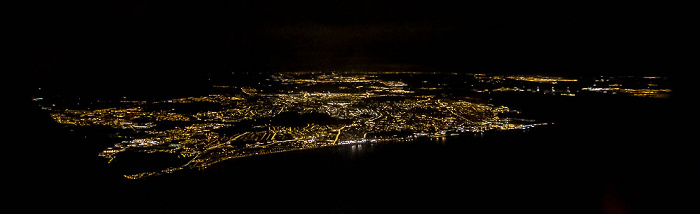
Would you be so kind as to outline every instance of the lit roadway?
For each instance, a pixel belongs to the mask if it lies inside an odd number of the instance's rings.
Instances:
[[[146,172],[124,176],[131,179],[175,172],[184,169],[202,169],[228,159],[352,143],[391,141],[403,140],[414,136],[393,136],[367,139],[369,135],[386,131],[409,131],[420,136],[439,136],[450,130],[481,131],[529,128],[539,124],[517,125],[507,123],[514,120],[501,120],[496,116],[503,108],[484,104],[468,102],[458,99],[432,99],[430,95],[416,95],[407,90],[408,84],[396,81],[383,81],[375,75],[359,74],[325,74],[322,80],[316,79],[322,74],[314,75],[299,73],[306,78],[292,74],[273,76],[271,84],[283,84],[300,87],[323,83],[345,84],[345,88],[359,89],[350,93],[320,93],[303,91],[270,93],[247,87],[242,87],[239,94],[215,95],[182,98],[150,103],[133,101],[128,103],[137,107],[124,108],[120,106],[112,108],[93,110],[52,110],[51,116],[59,123],[71,126],[88,126],[97,125],[111,127],[117,131],[125,128],[144,127],[133,130],[137,134],[117,137],[125,140],[104,150],[100,155],[110,160],[125,151],[153,153],[158,152],[177,154],[178,158],[190,158],[184,165],[171,167],[158,171]],[[229,137],[218,134],[217,129],[242,125],[237,122],[277,116],[284,112],[311,113],[321,113],[337,119],[345,119],[336,124],[322,125],[311,122],[303,126],[273,126],[269,124],[257,124],[256,127],[268,127],[263,131],[242,131]],[[202,111],[192,114],[177,113],[169,110],[146,111],[148,105],[160,105],[171,102],[184,104],[209,102],[221,105],[224,109],[213,111]],[[174,121],[192,124],[165,130],[154,130],[160,121]],[[376,101],[371,98],[384,96],[402,97],[406,99],[395,101]],[[426,115],[410,110],[415,108],[426,109],[437,113]],[[370,87],[353,86],[358,83],[379,85]],[[473,121],[468,120],[463,114],[474,115]],[[275,139],[282,135],[284,139]]]

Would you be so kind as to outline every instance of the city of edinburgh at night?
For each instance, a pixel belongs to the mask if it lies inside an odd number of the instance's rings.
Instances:
[[[700,162],[691,145],[694,138],[679,137],[694,123],[693,105],[680,103],[688,93],[679,80],[689,80],[669,47],[676,43],[667,36],[674,35],[683,15],[660,6],[635,4],[494,4],[442,1],[207,1],[103,1],[87,3],[57,2],[17,5],[13,11],[10,80],[13,86],[7,93],[20,95],[7,114],[17,119],[6,134],[5,150],[10,204],[25,212],[129,213],[583,213],[589,214],[694,213]]]

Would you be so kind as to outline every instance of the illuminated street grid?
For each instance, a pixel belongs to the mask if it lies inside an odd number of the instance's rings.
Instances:
[[[184,169],[204,169],[227,159],[338,145],[408,140],[418,137],[443,137],[464,132],[482,132],[490,130],[525,129],[544,124],[525,123],[521,120],[498,117],[504,113],[518,113],[506,107],[473,102],[463,98],[447,98],[414,93],[405,82],[383,80],[370,73],[359,74],[307,73],[288,73],[271,75],[270,82],[288,88],[271,93],[250,87],[226,86],[235,89],[240,93],[223,94],[156,101],[152,102],[125,100],[117,107],[92,110],[63,110],[47,108],[56,122],[74,126],[104,126],[122,130],[130,130],[137,134],[116,137],[124,140],[102,151],[99,155],[111,162],[123,152],[170,153],[189,161],[184,164],[160,170],[125,175],[126,178],[133,179],[173,172]],[[203,110],[192,113],[177,112],[173,109],[151,109],[149,106],[211,103],[223,107],[219,110]],[[312,87],[329,83],[336,89],[348,92],[333,92],[305,91],[304,87]],[[161,128],[162,123],[180,124],[171,127]],[[304,117],[314,117],[318,119],[306,121]],[[283,115],[291,118],[279,119]]]
[[[448,84],[423,80],[410,85],[397,78],[384,78],[389,75],[426,75],[419,72],[343,72],[296,72],[275,74],[254,87],[248,86],[214,85],[215,88],[229,91],[206,96],[152,101],[144,101],[123,99],[110,108],[86,109],[69,109],[56,107],[55,103],[43,106],[56,122],[74,127],[106,127],[118,131],[112,137],[117,143],[99,153],[110,163],[124,152],[155,153],[171,153],[184,163],[161,170],[124,175],[128,178],[133,179],[173,172],[184,169],[204,169],[227,159],[339,145],[410,140],[419,137],[440,138],[465,132],[483,132],[491,130],[527,129],[547,123],[536,123],[532,120],[503,117],[504,113],[520,113],[505,106],[498,106],[476,101],[468,97],[455,97],[443,94]],[[602,77],[583,83],[577,79],[547,76],[466,74],[470,81],[464,81],[465,86],[472,83],[471,91],[477,93],[540,93],[559,96],[574,96],[578,93],[598,93],[621,94],[651,98],[664,98],[669,96],[670,90],[661,88],[663,77]],[[179,111],[183,105],[195,105],[188,111]],[[446,74],[448,79],[459,79],[457,73]],[[44,98],[34,98],[38,102]]]

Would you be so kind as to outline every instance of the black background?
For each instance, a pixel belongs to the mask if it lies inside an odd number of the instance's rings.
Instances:
[[[667,210],[682,211],[696,196],[681,195],[696,188],[687,183],[690,174],[684,174],[696,159],[680,136],[683,118],[691,117],[676,98],[664,101],[621,100],[613,98],[557,102],[530,97],[511,100],[525,112],[542,112],[565,123],[556,134],[531,135],[525,140],[536,145],[528,147],[510,140],[521,137],[494,139],[495,145],[467,146],[458,144],[430,149],[436,153],[418,161],[412,156],[429,147],[410,144],[383,150],[358,159],[335,153],[285,154],[248,165],[245,159],[231,164],[252,177],[224,174],[184,175],[177,179],[162,178],[145,182],[126,182],[104,167],[104,162],[84,148],[81,141],[56,125],[28,99],[40,87],[69,94],[97,95],[176,94],[202,86],[209,77],[241,71],[268,72],[307,70],[444,70],[459,72],[516,73],[548,73],[570,76],[595,75],[656,75],[680,77],[690,70],[679,66],[687,45],[681,41],[690,27],[682,23],[690,15],[667,5],[628,3],[589,4],[579,3],[555,4],[460,4],[444,1],[151,1],[25,2],[8,6],[7,29],[11,65],[6,75],[22,99],[10,117],[21,119],[11,125],[20,139],[9,142],[11,154],[6,155],[14,205],[22,209],[97,212],[153,211],[157,212],[234,211],[289,211],[337,213],[413,211],[423,212],[486,211],[498,213],[524,210],[551,213],[604,213],[603,200],[644,214]],[[280,175],[303,186],[259,187],[254,183],[275,182]],[[191,178],[181,193],[169,187]],[[473,168],[464,173],[487,173],[477,179],[461,172],[465,165]],[[318,203],[305,203],[308,192]],[[464,150],[472,151],[470,158],[462,159]],[[473,163],[481,160],[490,160],[487,165]],[[375,174],[382,182],[372,181]]]
[[[446,70],[462,72],[495,72],[587,74],[658,74],[667,76],[687,71],[677,65],[686,57],[678,53],[689,48],[680,39],[688,36],[689,28],[684,24],[690,15],[668,5],[629,3],[587,4],[583,3],[502,3],[484,4],[443,1],[122,1],[29,3],[11,8],[9,23],[12,52],[10,59],[18,65],[11,72],[29,85],[54,85],[107,93],[114,92],[124,93],[125,85],[137,85],[143,90],[176,89],[206,78],[208,74],[248,71],[349,70],[353,69],[376,70]]]

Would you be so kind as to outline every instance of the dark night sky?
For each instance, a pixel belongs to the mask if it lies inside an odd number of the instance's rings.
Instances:
[[[182,84],[210,73],[227,73],[231,71],[264,71],[365,69],[370,70],[411,69],[444,70],[475,72],[549,72],[561,74],[664,74],[671,62],[665,57],[672,42],[667,35],[674,30],[666,8],[650,5],[620,4],[590,5],[578,4],[554,5],[550,4],[494,5],[459,4],[448,1],[293,1],[267,0],[260,1],[100,1],[87,4],[57,2],[48,4],[24,5],[13,16],[11,27],[16,28],[17,63],[16,72],[30,84],[51,84],[59,82],[86,87],[112,87],[127,83],[138,84]]]
[[[99,192],[105,185],[84,185],[100,172],[84,171],[83,166],[92,168],[94,153],[67,155],[57,152],[80,146],[70,139],[29,99],[39,87],[84,95],[184,92],[196,88],[209,76],[242,71],[268,72],[306,70],[387,70],[400,69],[506,73],[550,73],[560,75],[658,75],[678,77],[696,69],[682,68],[679,62],[690,59],[685,41],[694,25],[685,24],[691,14],[655,4],[623,3],[590,5],[581,3],[512,5],[505,3],[486,5],[439,0],[419,1],[324,0],[302,1],[266,0],[215,1],[211,0],[189,1],[120,0],[112,1],[68,2],[64,1],[36,2],[23,1],[6,7],[5,41],[9,43],[6,81],[20,85],[7,91],[11,96],[20,89],[21,102],[8,115],[19,118],[19,123],[9,122],[11,128],[21,128],[20,132],[7,131],[23,138],[11,144],[8,168],[16,167],[20,173],[8,172],[23,188],[14,188],[22,193],[9,193],[16,200],[26,200],[24,209],[43,203],[45,208],[56,209],[51,203],[74,207],[75,203],[90,204],[95,201],[109,208],[125,199],[118,194],[79,194]],[[684,167],[667,164],[681,158],[697,156],[675,153],[676,150],[695,151],[675,144],[673,138],[690,139],[670,132],[649,131],[643,135],[623,136],[614,139],[670,139],[647,149],[663,151],[650,156],[639,166],[645,177],[633,180],[653,193],[668,193],[662,188],[680,186],[678,180],[661,172]],[[623,114],[637,122],[635,126],[653,130],[658,126],[668,131],[682,127],[673,120],[690,118],[687,104],[678,109],[674,103],[657,112],[666,112],[652,117],[637,117],[653,107],[642,108]],[[615,111],[607,111],[607,103],[588,103],[595,111],[574,112],[574,118],[604,118],[592,112],[614,115]],[[679,197],[672,194],[651,194],[635,203],[641,204],[661,198],[665,202]],[[72,174],[53,180],[46,174],[74,172],[91,174],[83,180]],[[598,139],[597,133],[582,128],[582,139]],[[23,167],[28,157],[39,159],[37,167]],[[614,127],[620,121],[605,119],[607,126]],[[662,208],[680,209],[677,201]],[[628,152],[645,160],[646,153]],[[74,192],[80,197],[65,197],[64,192]],[[62,163],[77,163],[77,167],[63,167]],[[558,143],[554,148],[581,149],[577,147],[561,147]],[[596,155],[584,154],[588,158],[598,159]],[[681,91],[673,88],[674,98]],[[270,196],[265,196],[256,201],[266,201]],[[634,107],[635,102],[623,107]],[[606,152],[610,147],[599,147]],[[551,202],[544,200],[532,204]],[[87,190],[77,189],[74,184]]]

